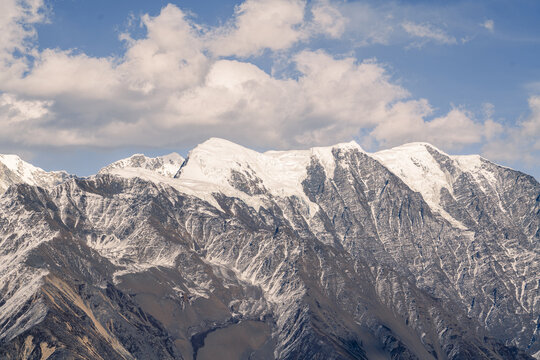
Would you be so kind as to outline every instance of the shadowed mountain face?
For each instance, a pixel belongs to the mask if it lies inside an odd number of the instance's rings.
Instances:
[[[61,184],[42,187],[14,182],[0,198],[0,358],[63,359],[456,359],[528,359],[539,354],[540,309],[539,298],[540,184],[532,177],[473,156],[450,156],[427,144],[411,144],[370,155],[353,143],[301,151],[257,153],[223,140],[212,139],[192,150],[186,161],[175,155],[158,161],[138,156],[108,167],[88,179],[71,178]]]

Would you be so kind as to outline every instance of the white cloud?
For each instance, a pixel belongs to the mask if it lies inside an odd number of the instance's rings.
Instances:
[[[36,37],[36,32],[33,25],[37,23],[42,22],[46,19],[46,9],[42,0],[2,0],[0,3],[0,34],[2,34],[0,40],[0,82],[2,82],[6,74],[13,72],[21,74],[28,69],[28,63],[25,56],[36,52],[34,45],[34,41]]]
[[[528,102],[530,107],[531,113],[530,117],[524,122],[521,125],[525,133],[534,136],[540,136],[540,96],[534,96],[530,97]]]
[[[234,55],[244,57],[258,54],[265,49],[276,50],[287,49],[297,42],[306,38],[308,34],[304,32],[302,27],[306,3],[302,0],[247,0],[236,7],[234,18],[228,25],[215,29],[208,34],[209,47],[214,54],[220,56]]]
[[[485,21],[480,25],[489,31],[492,32],[494,32],[494,29],[495,25],[493,20],[489,19]]]
[[[53,102],[49,101],[33,101],[21,100],[11,94],[4,93],[0,95],[0,115],[3,124],[9,124],[22,123],[31,120],[40,119],[46,116],[49,112],[49,108]]]
[[[410,35],[421,39],[421,41],[413,45],[416,46],[421,46],[425,44],[425,42],[430,41],[441,44],[457,44],[457,40],[455,37],[448,34],[445,31],[430,24],[419,24],[412,22],[403,22],[402,25],[403,29]]]
[[[75,55],[68,51],[52,50],[48,49],[40,53],[30,74],[24,77],[15,76],[5,80],[3,87],[9,91],[16,91],[26,95],[42,97],[55,97],[61,95],[83,95],[87,98],[109,98],[114,95],[114,86],[119,81],[113,69],[109,59],[89,57],[83,54]]]
[[[484,122],[484,135],[486,140],[491,140],[499,136],[503,133],[504,133],[505,129],[503,125],[491,119],[486,119]]]
[[[339,38],[344,32],[348,19],[342,15],[338,8],[336,7],[328,1],[319,1],[312,7],[311,12],[313,16],[312,27],[312,33],[322,33],[327,35],[332,38]]]
[[[176,90],[192,87],[200,83],[209,65],[208,60],[204,53],[202,35],[197,25],[187,19],[186,14],[175,6],[170,4],[163,8],[158,16],[151,17],[145,14],[142,18],[142,25],[148,30],[145,38],[135,41],[124,35],[128,39],[129,47],[124,58],[117,69],[123,80],[129,82],[131,89],[145,92],[175,89]]]
[[[427,100],[412,100],[407,90],[393,81],[383,66],[375,60],[359,61],[353,57],[333,56],[321,50],[291,51],[296,44],[316,36],[340,37],[348,24],[340,8],[333,3],[322,0],[309,5],[299,0],[248,0],[237,7],[232,20],[219,28],[204,28],[174,5],[165,6],[157,16],[142,15],[141,23],[146,32],[142,38],[134,39],[128,33],[121,35],[127,46],[125,54],[117,58],[93,57],[67,50],[47,49],[38,53],[32,45],[23,45],[37,59],[23,77],[21,69],[0,72],[0,124],[7,130],[0,132],[0,141],[13,144],[61,146],[69,145],[98,146],[159,145],[164,147],[189,146],[211,136],[219,136],[257,147],[287,148],[329,144],[348,140],[363,133],[384,146],[415,140],[432,141],[435,145],[452,148],[479,142],[500,133],[500,125],[489,119],[479,122],[463,109],[455,108],[445,115],[430,120],[433,111]],[[295,76],[274,77],[246,59],[266,49],[280,52]],[[431,41],[453,43],[455,39],[430,26],[408,23],[411,34]],[[34,35],[31,27],[1,43],[1,47],[9,52]],[[26,21],[38,21],[41,2],[35,1],[36,7]],[[19,24],[10,20],[5,25],[17,33]],[[19,13],[9,18],[19,19],[25,11]],[[223,59],[225,55],[236,59]]]
[[[52,101],[26,100],[11,94],[4,93],[0,95],[0,122],[2,129],[0,140],[5,147],[8,144],[33,145],[41,139],[35,137],[37,133],[41,133],[40,129],[52,116],[51,109]]]
[[[286,50],[298,43],[318,35],[322,35],[334,38],[339,37],[345,30],[346,19],[334,5],[329,0],[318,0],[310,7],[305,0],[247,0],[235,8],[235,13],[233,17],[226,25],[209,30],[205,37],[207,45],[212,54],[216,56],[231,56],[246,57],[259,55],[266,49],[274,51]]]
[[[528,99],[530,114],[524,121],[518,122],[516,126],[504,128],[504,131],[499,131],[499,136],[486,143],[483,148],[483,152],[487,158],[499,161],[508,162],[524,161],[531,166],[540,166],[540,96],[532,96]]]
[[[2,52],[10,53],[15,50],[23,52],[28,44],[26,40],[35,36],[35,29],[30,25],[44,21],[44,5],[42,0],[3,0],[0,4],[0,29],[2,32],[2,42],[0,43]]]
[[[384,147],[389,147],[412,141],[424,141],[429,142],[448,150],[459,149],[465,146],[482,142],[487,136],[496,131],[499,125],[491,120],[482,122],[474,120],[473,115],[462,109],[454,108],[445,115],[429,120],[427,119],[434,111],[425,99],[415,101],[398,102],[388,107],[383,120],[371,131],[370,135]]]

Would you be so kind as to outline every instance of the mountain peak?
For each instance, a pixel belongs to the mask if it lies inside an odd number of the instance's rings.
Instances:
[[[5,155],[0,155],[0,162],[6,166],[8,168],[13,171],[24,171],[24,169],[31,169],[33,170],[38,169],[43,171],[43,170],[34,166],[29,163],[28,163],[21,159],[18,155],[11,154],[7,154]]]
[[[218,157],[223,160],[232,160],[237,158],[241,158],[257,156],[258,152],[256,151],[230,141],[219,138],[213,137],[198,145],[189,152],[188,159],[195,157],[211,154]]]
[[[245,147],[229,140],[217,137],[210,137],[210,138],[198,145],[197,147],[202,146],[204,147],[209,146],[223,147],[232,148],[236,148],[240,147],[241,148],[245,148]]]
[[[337,148],[345,150],[357,149],[363,151],[359,145],[353,141],[326,147],[316,147],[306,150],[268,151],[261,153],[244,147],[227,140],[216,138],[211,138],[191,150],[186,162],[176,177],[184,184],[205,184],[205,192],[220,192],[232,197],[239,197],[257,209],[260,205],[257,195],[267,191],[274,196],[295,196],[303,200],[307,204],[311,204],[303,190],[302,181],[307,177],[307,168],[312,161],[312,157],[316,157],[324,167],[328,177],[332,177],[335,165],[335,159],[332,151]]]
[[[98,173],[100,174],[109,173],[118,174],[127,171],[134,172],[147,170],[157,173],[160,175],[172,178],[178,171],[185,158],[174,152],[169,154],[153,158],[145,156],[144,154],[135,154],[127,158],[119,160],[101,169]]]
[[[23,183],[31,185],[45,187],[57,185],[70,177],[65,171],[58,171],[48,172],[25,161],[16,155],[0,155],[0,194],[4,192],[10,185]],[[4,168],[2,172],[2,167]]]
[[[412,143],[407,143],[387,149],[379,151],[378,153],[387,152],[398,152],[403,154],[430,151],[427,149],[432,149],[441,154],[448,155],[443,151],[432,144],[427,142],[410,142]]]

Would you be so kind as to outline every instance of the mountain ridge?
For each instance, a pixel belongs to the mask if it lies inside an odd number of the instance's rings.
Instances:
[[[540,351],[537,322],[540,305],[538,301],[540,187],[534,178],[477,158],[452,157],[427,144],[408,144],[409,152],[366,153],[356,144],[282,152],[253,152],[218,138],[192,151],[182,164],[177,156],[175,164],[181,171],[160,172],[144,157],[118,164],[86,179],[73,178],[44,188],[14,183],[0,199],[0,355],[29,353],[39,357],[48,351],[55,357],[91,354],[119,358],[211,358],[225,339],[238,345],[236,357],[293,359],[298,357],[346,359],[383,358],[529,358]],[[64,329],[79,324],[74,335]]]

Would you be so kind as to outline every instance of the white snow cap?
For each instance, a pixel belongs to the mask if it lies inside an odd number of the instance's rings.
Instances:
[[[448,220],[459,227],[465,227],[443,210],[440,199],[441,189],[446,188],[453,197],[453,184],[457,177],[466,172],[473,176],[479,183],[480,187],[485,185],[480,181],[480,177],[486,179],[488,186],[496,187],[496,180],[492,171],[494,164],[478,155],[451,156],[442,151],[429,143],[416,142],[373,153],[372,156],[380,162],[409,186],[413,190],[420,193],[426,202],[435,210]],[[452,174],[438,162],[428,148],[448,158],[456,173]]]
[[[99,174],[110,173],[117,173],[119,169],[130,169],[135,172],[138,169],[146,169],[167,177],[174,177],[180,168],[185,158],[174,152],[170,154],[153,158],[148,157],[142,154],[135,154],[128,158],[119,160],[103,168],[99,172]]]
[[[219,193],[229,197],[237,197],[257,210],[267,202],[269,197],[287,197],[294,196],[303,202],[311,215],[317,211],[318,206],[310,201],[304,192],[302,182],[307,176],[307,169],[314,157],[320,162],[328,178],[333,178],[336,161],[334,150],[366,152],[354,141],[323,147],[315,147],[307,150],[269,151],[261,153],[220,138],[210,138],[190,151],[187,160],[175,153],[150,159],[140,153],[118,161],[102,169],[99,173],[109,173],[128,178],[137,177],[157,183],[165,183],[186,194],[198,197],[220,208],[213,194]],[[466,156],[450,156],[428,143],[416,142],[373,153],[365,153],[380,162],[409,186],[412,190],[420,193],[424,199],[432,208],[457,226],[462,227],[452,217],[443,210],[440,199],[441,189],[446,188],[453,195],[452,184],[461,173],[467,172],[476,177],[482,176],[491,182],[496,180],[492,177],[488,161],[476,155]],[[434,153],[438,153],[449,160],[455,171],[451,173],[434,157]],[[237,182],[241,178],[257,191],[246,191]]]
[[[165,173],[158,168],[147,166],[149,158],[139,154],[116,162],[102,169],[99,173],[109,173],[128,178],[138,177],[157,183],[163,183],[171,186],[183,193],[195,196],[206,201],[219,208],[218,204],[213,194],[220,193],[230,197],[235,197],[240,199],[257,210],[267,201],[269,195],[276,197],[297,196],[305,205],[312,216],[319,207],[315,204],[310,202],[303,190],[302,182],[307,176],[307,169],[313,155],[320,160],[329,178],[333,176],[335,161],[332,150],[337,148],[363,151],[359,145],[354,141],[327,147],[318,147],[307,150],[271,151],[260,153],[224,139],[211,138],[191,150],[183,166],[173,179],[172,171]],[[232,183],[234,171],[256,182],[260,188],[269,191],[265,194],[248,194],[234,187]],[[181,164],[179,154],[175,156],[168,155],[176,160],[176,164]]]
[[[264,153],[257,152],[223,139],[211,138],[193,149],[189,154],[187,162],[178,175],[179,180],[183,182],[195,182],[206,183],[210,189],[230,195],[245,198],[241,193],[230,184],[231,175],[233,171],[244,174],[249,178],[260,180],[260,185],[269,191],[271,195],[280,197],[291,196],[296,196],[309,202],[303,190],[301,182],[307,177],[307,169],[313,156],[319,159],[324,167],[328,177],[332,177],[335,165],[335,160],[331,150],[336,148],[351,149],[357,149],[363,151],[359,145],[353,141],[349,143],[339,144],[329,147],[317,147],[306,150],[276,151],[268,151]]]
[[[427,143],[415,142],[384,150],[372,154],[373,157],[378,160],[391,171],[405,182],[413,190],[421,193],[426,201],[435,204],[439,203],[440,190],[445,187],[451,190],[450,184],[452,181],[448,174],[443,171],[439,163],[428,150],[429,147],[443,155],[448,155]]]
[[[65,171],[56,171],[48,172],[42,169],[24,161],[18,155],[0,155],[0,194],[2,194],[10,185],[23,183],[36,186],[48,187],[57,185],[70,177]],[[4,171],[2,171],[2,167],[4,167]]]

